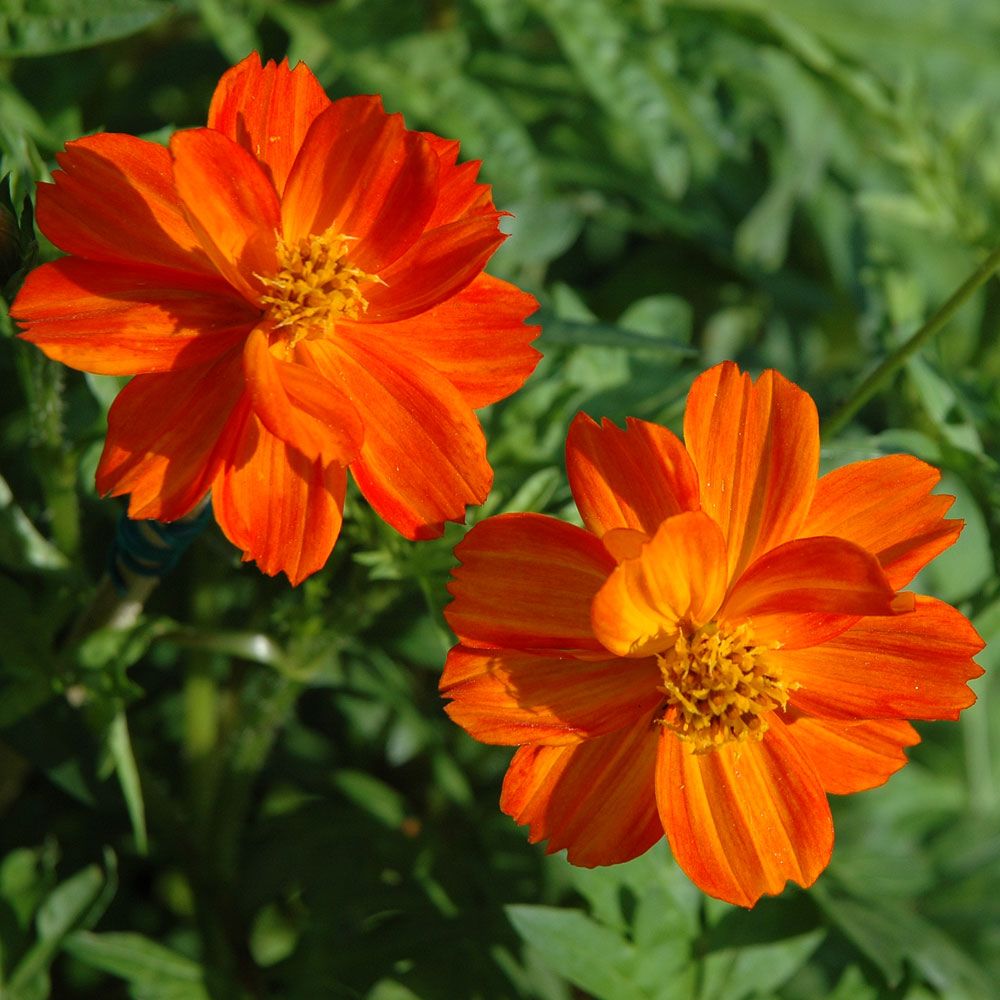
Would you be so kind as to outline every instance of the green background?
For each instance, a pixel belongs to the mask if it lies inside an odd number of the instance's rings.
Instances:
[[[402,541],[350,493],[345,529],[327,568],[296,589],[260,575],[210,526],[152,598],[135,626],[62,641],[99,581],[120,505],[95,496],[93,475],[117,381],[66,371],[20,341],[0,309],[0,989],[9,1000],[58,997],[188,1000],[235,997],[566,1000],[994,998],[1000,978],[1000,723],[994,649],[986,648],[977,704],[956,723],[924,724],[911,764],[881,789],[833,802],[838,837],[831,866],[809,893],[794,888],[748,912],[703,897],[673,864],[663,843],[632,864],[587,872],[545,855],[496,806],[509,751],[478,745],[445,718],[435,687],[450,639],[440,614],[459,525],[432,543]],[[56,252],[33,232],[25,201],[65,141],[101,129],[165,140],[174,128],[202,125],[217,78],[250,50],[307,62],[332,96],[378,92],[410,125],[461,140],[464,158],[480,158],[511,236],[489,268],[539,295],[544,361],[521,393],[481,414],[497,476],[494,493],[469,520],[511,509],[573,516],[561,452],[571,416],[646,417],[677,428],[694,374],[727,357],[755,372],[772,365],[810,391],[826,419],[1000,242],[1000,5],[973,0],[343,0],[331,2],[176,0],[0,0],[0,152],[14,214],[0,215],[0,271],[8,303],[25,267]],[[920,576],[915,588],[957,604],[990,641],[1000,632],[998,478],[1000,353],[997,286],[987,286],[823,449],[823,467],[902,450],[939,465],[967,527],[961,541]]]

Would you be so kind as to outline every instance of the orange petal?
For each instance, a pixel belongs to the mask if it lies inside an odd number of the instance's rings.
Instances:
[[[450,627],[466,645],[531,649],[591,650],[606,655],[606,650],[594,636],[590,622],[590,608],[593,598],[616,564],[596,538],[579,527],[539,514],[507,514],[488,518],[472,527],[454,552],[462,564],[454,569],[449,589],[455,600],[444,611]]]
[[[819,456],[818,418],[815,405],[809,395],[775,371],[766,371],[755,384],[731,362],[724,362],[700,376],[691,387],[684,422],[685,442],[700,476],[702,508],[719,523],[727,540],[731,580],[761,554],[799,535],[815,490]]]
[[[656,730],[647,715],[633,726],[577,745],[561,747],[525,746],[516,753],[505,778],[499,806],[519,824],[529,824],[529,842],[548,840],[547,854],[566,848],[569,862],[584,867],[621,863],[643,854],[664,835],[653,796],[653,779],[656,756]]]
[[[833,825],[829,806],[816,770],[781,721],[772,712],[768,730],[761,742],[731,743],[709,753],[695,754],[670,731],[662,728],[655,786],[660,815],[675,859],[692,881],[708,894],[739,906],[752,907],[762,894],[779,894],[789,879],[808,888],[828,864],[833,844]]]
[[[190,224],[205,251],[221,274],[251,302],[258,303],[260,285],[255,275],[272,276],[277,268],[276,244],[280,223],[280,209],[274,186],[256,159],[241,146],[220,133],[206,128],[177,131],[170,140],[175,183]]]
[[[409,318],[432,308],[456,295],[479,275],[489,258],[505,238],[499,231],[495,214],[471,217],[427,231],[405,253],[380,275],[383,284],[372,285],[365,291],[369,306],[365,319],[371,322],[392,323]]]
[[[286,180],[310,125],[332,103],[313,74],[303,62],[290,69],[286,58],[276,65],[272,60],[262,66],[259,54],[253,52],[223,75],[214,93],[208,115],[208,126],[243,146],[263,165],[279,195],[284,191]]]
[[[212,495],[215,518],[231,542],[243,550],[243,560],[254,560],[262,572],[271,576],[284,571],[293,587],[324,566],[340,532],[347,472],[336,465],[326,466],[310,460],[269,432],[246,404],[228,429],[226,462],[215,478]]]
[[[100,374],[125,375],[172,370],[207,364],[243,340],[259,314],[223,282],[180,272],[171,272],[65,257],[30,272],[10,311],[24,327],[22,338],[38,345],[49,357],[79,369]]]
[[[39,227],[61,250],[91,259],[135,266],[145,264],[211,276],[217,273],[190,227],[174,186],[169,152],[160,145],[126,135],[98,134],[67,143],[66,152],[56,155],[61,169],[53,174],[54,185],[39,184],[37,214]]]
[[[360,455],[350,466],[360,489],[377,513],[397,530],[408,538],[430,538],[441,534],[445,520],[463,521],[467,504],[482,504],[492,483],[492,471],[486,459],[485,441],[478,419],[453,386],[445,378],[412,355],[395,354],[381,344],[342,335],[334,342],[303,342],[322,376],[339,386],[356,407],[366,427]]]
[[[641,555],[643,546],[649,542],[649,537],[645,532],[630,528],[613,528],[600,536],[602,544],[609,553],[618,562],[637,558]]]
[[[199,369],[171,373],[140,375],[130,381],[118,395],[109,412],[107,437],[96,475],[98,493],[119,495],[130,492],[129,517],[172,521],[185,515],[205,496],[224,457],[224,430],[243,391],[239,350],[232,350],[214,363]]]
[[[282,203],[283,232],[288,241],[329,229],[357,240],[351,251],[351,263],[369,273],[378,273],[402,255],[424,231],[438,196],[438,157],[420,133],[406,130],[401,114],[386,115],[379,97],[348,97],[334,102],[318,117],[310,129],[289,178]]]
[[[823,642],[848,628],[861,615],[890,615],[912,611],[912,595],[897,595],[886,579],[875,557],[852,543],[836,538],[822,537],[795,540],[784,544],[760,557],[735,583],[718,617],[733,622],[751,618],[757,639],[763,642],[778,642],[784,647],[797,649]]]
[[[567,437],[566,458],[570,486],[586,527],[598,535],[616,528],[635,528],[652,537],[666,518],[699,508],[699,485],[695,468],[683,445],[670,430],[649,422],[628,418],[624,432],[605,418],[599,427],[587,414],[580,413],[573,420]]]
[[[426,228],[433,228],[474,215],[495,213],[490,185],[475,182],[481,161],[470,161],[457,165],[459,146],[457,141],[444,139],[426,131],[423,136],[438,156],[439,174],[439,196]]]
[[[802,536],[833,535],[854,542],[877,556],[891,584],[898,589],[904,586],[932,559],[956,540],[964,522],[943,518],[955,499],[951,496],[930,494],[940,479],[940,472],[910,455],[894,455],[852,464],[825,475],[819,481],[809,514],[801,530]]]
[[[258,327],[248,337],[244,352],[244,369],[248,391],[255,413],[270,432],[305,455],[311,461],[320,460],[324,466],[332,462],[345,466],[358,455],[364,435],[364,426],[355,407],[336,386],[309,367],[283,361],[272,354],[268,345],[268,335],[263,327]]]
[[[961,711],[976,700],[966,683],[983,673],[972,659],[985,645],[969,621],[953,607],[932,598],[916,595],[914,612],[894,618],[865,618],[831,640],[804,650],[782,650],[774,654],[787,680],[800,685],[792,694],[792,705],[808,714],[838,719],[956,719]]]
[[[393,351],[412,353],[434,368],[453,384],[472,408],[482,407],[507,397],[522,386],[542,356],[528,344],[539,334],[539,326],[525,326],[524,319],[538,309],[537,300],[510,284],[483,273],[453,297],[414,317],[389,324],[364,323],[363,337],[378,339]]]
[[[717,525],[704,513],[696,511],[679,514],[664,521],[652,539],[644,545],[639,557],[620,563],[594,598],[591,616],[594,633],[606,648],[620,656],[645,656],[661,651],[673,643],[680,625],[698,627],[713,618],[724,596],[727,582],[725,542]]]
[[[826,792],[834,794],[847,794],[880,786],[908,762],[902,748],[916,745],[920,740],[919,733],[905,720],[860,721],[845,722],[801,716],[788,725],[791,735],[813,764]]]
[[[529,743],[555,745],[575,743],[630,726],[641,716],[647,717],[663,699],[657,688],[661,680],[656,662],[617,659],[589,660],[566,655],[529,653],[512,650],[474,649],[459,645],[450,650],[440,685],[441,694],[453,701],[445,708],[449,716],[475,738],[486,743],[513,745]]]

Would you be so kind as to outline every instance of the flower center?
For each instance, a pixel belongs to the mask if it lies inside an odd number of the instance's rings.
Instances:
[[[735,626],[712,623],[691,634],[681,631],[673,647],[657,656],[668,707],[659,722],[690,743],[696,753],[708,752],[730,742],[761,739],[768,728],[766,713],[786,706],[790,687],[781,677],[780,669],[768,659],[767,653],[778,645],[756,646],[751,625],[745,622]]]
[[[260,297],[275,330],[283,332],[291,347],[301,339],[329,336],[337,319],[354,319],[367,310],[368,303],[360,288],[365,284],[379,279],[350,264],[348,258],[350,244],[353,238],[327,230],[323,234],[307,236],[289,244],[279,235],[275,249],[280,268],[272,278],[257,276],[269,291]]]

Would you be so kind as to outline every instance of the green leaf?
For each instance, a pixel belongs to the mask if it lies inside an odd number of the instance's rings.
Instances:
[[[906,367],[908,377],[917,391],[928,416],[934,423],[939,433],[954,446],[968,452],[981,455],[983,451],[982,441],[973,419],[966,410],[958,391],[923,357],[915,357],[908,361]]]
[[[536,345],[543,351],[549,346],[558,345],[621,347],[631,352],[671,356],[691,356],[698,353],[686,343],[666,337],[641,334],[614,324],[597,322],[582,322],[557,316],[547,309],[541,309],[533,318],[534,322],[540,323],[544,329]]]
[[[123,672],[139,660],[147,651],[154,641],[173,630],[176,624],[168,619],[143,618],[125,628],[114,624],[92,631],[70,649],[71,658],[83,670],[96,675],[112,671]]]
[[[209,1000],[209,994],[204,984],[203,970],[199,964],[139,934],[126,932],[97,934],[85,931],[70,934],[65,943],[65,950],[84,963],[125,980],[132,986],[132,996],[149,1000]]]
[[[387,826],[397,829],[401,826],[406,816],[405,802],[396,790],[372,775],[357,770],[341,769],[333,775],[333,785],[351,801],[380,820]]]
[[[91,865],[56,887],[39,908],[36,920],[38,933],[42,941],[63,938],[76,923],[81,921],[89,908],[97,899],[104,884],[104,875],[97,865]]]
[[[909,962],[922,973],[928,982],[948,997],[972,989],[984,998],[992,994],[990,985],[974,959],[936,927],[903,905],[885,905],[869,900],[863,902],[826,890],[813,888],[813,897],[846,937],[882,971],[891,986],[897,985],[903,979],[904,963]]]
[[[614,931],[597,923],[578,910],[532,905],[510,905],[505,908],[509,919],[522,939],[538,949],[547,964],[571,982],[600,1000],[648,1000],[648,996],[635,985],[636,950],[631,944]]]
[[[513,215],[502,220],[502,229],[509,237],[490,261],[490,271],[499,275],[517,279],[520,269],[547,264],[567,251],[579,235],[583,225],[583,217],[578,207],[569,202],[545,197],[534,196],[523,200],[512,200],[502,206]]]
[[[145,809],[137,764],[133,751],[126,718],[124,710],[119,710],[110,723],[106,737],[108,749],[111,755],[127,807],[136,843],[136,849],[140,855],[146,855],[148,848],[148,842],[145,818]]]
[[[621,127],[621,132],[613,137],[625,147],[635,146],[646,159],[653,177],[665,193],[675,198],[683,194],[688,184],[690,165],[688,150],[678,136],[669,94],[662,82],[663,73],[657,65],[648,39],[632,29],[622,5],[604,0],[532,0],[532,6],[549,25],[585,85],[609,117]],[[655,53],[665,63],[674,53]],[[655,39],[662,47],[664,40],[662,36]]]
[[[677,295],[657,294],[636,300],[618,317],[617,325],[627,330],[646,336],[666,339],[676,343],[689,344],[693,327],[693,311],[689,302]]]
[[[515,493],[502,503],[500,510],[518,512],[541,512],[562,485],[563,474],[557,469],[549,467],[537,471],[525,479]]]
[[[100,0],[99,4],[90,0],[6,0],[5,9],[0,15],[0,56],[10,57],[43,55],[94,46],[144,30],[171,13],[171,5],[160,0]]]
[[[5,480],[0,475],[0,564],[15,569],[53,570],[64,569],[69,565],[66,557],[39,532],[14,500],[13,494]]]
[[[669,1000],[671,996],[694,995],[698,971],[693,960],[693,940],[698,928],[690,912],[666,886],[650,883],[639,899],[635,913],[632,936],[637,950],[636,982],[653,996]]]
[[[866,982],[863,974],[857,965],[851,965],[843,973],[837,983],[836,987],[826,1000],[878,1000],[878,989]]]
[[[421,1000],[420,996],[394,980],[384,979],[377,982],[366,996],[365,1000]]]
[[[260,51],[261,44],[254,27],[249,18],[238,9],[239,5],[226,0],[188,0],[199,12],[205,26],[211,34],[221,52],[234,64],[240,61],[251,51]]]
[[[91,865],[57,886],[40,905],[36,918],[36,926],[39,939],[23,958],[11,976],[5,996],[10,1000],[27,1000],[37,995],[40,982],[46,978],[47,969],[62,946],[65,938],[74,929],[100,913],[110,900],[105,891],[111,883],[97,865]]]
[[[53,883],[56,860],[54,846],[51,842],[46,847],[16,849],[7,854],[0,863],[0,896],[11,908],[20,926],[27,927],[38,907]]]
[[[703,961],[701,1000],[738,1000],[756,995],[765,995],[783,985],[809,958],[822,942],[826,935],[825,929],[819,928],[810,932],[759,944],[743,944],[709,953]]]
[[[798,62],[783,51],[765,48],[759,53],[763,85],[770,89],[783,120],[784,127],[774,147],[771,158],[772,178],[769,188],[735,231],[735,248],[738,259],[768,271],[775,271],[785,260],[793,213],[799,201],[813,193],[821,181],[836,133],[830,107],[821,90]]]
[[[461,137],[462,158],[482,159],[484,178],[495,186],[499,203],[511,199],[529,199],[537,205],[543,174],[542,161],[526,126],[493,88],[485,85],[464,72],[471,44],[462,30],[440,30],[405,36],[381,46],[369,46],[347,53],[348,72],[355,81],[382,94],[388,107],[401,110],[442,134]],[[552,208],[566,218],[574,215],[568,206]]]

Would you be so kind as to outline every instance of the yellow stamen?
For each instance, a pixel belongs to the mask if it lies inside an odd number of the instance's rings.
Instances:
[[[667,697],[667,708],[659,722],[693,745],[694,753],[705,753],[733,741],[760,740],[768,728],[767,716],[772,710],[786,708],[789,690],[795,687],[782,680],[780,668],[766,654],[779,644],[756,646],[751,625],[745,622],[735,626],[712,623],[693,633],[680,632],[674,646],[657,657],[663,681],[662,691]]]
[[[304,237],[290,244],[277,235],[276,253],[279,265],[277,273],[272,277],[257,276],[270,292],[261,296],[261,303],[266,308],[273,327],[293,347],[300,339],[331,336],[337,319],[355,319],[367,310],[368,303],[362,291],[362,285],[381,280],[350,264],[348,258],[352,237],[327,231],[321,234]]]

